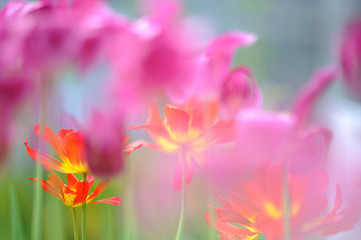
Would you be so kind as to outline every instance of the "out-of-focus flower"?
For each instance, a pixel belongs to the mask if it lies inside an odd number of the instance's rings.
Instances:
[[[305,125],[309,122],[312,112],[316,104],[318,99],[323,95],[339,75],[339,72],[337,68],[333,66],[327,66],[318,69],[315,71],[310,80],[301,90],[295,99],[292,108],[292,113],[297,117],[297,121],[299,126]]]
[[[114,205],[118,205],[122,202],[119,197],[115,197],[99,200],[94,201],[95,198],[107,187],[108,183],[106,182],[100,182],[96,187],[94,191],[89,195],[90,189],[94,183],[94,179],[92,176],[88,176],[86,181],[80,181],[72,174],[67,174],[67,185],[65,185],[61,179],[54,172],[49,176],[49,180],[47,181],[40,179],[41,185],[45,192],[47,192],[51,194],[63,202],[67,206],[71,208],[75,208],[79,207],[83,205],[83,203],[89,204],[93,204],[104,203]],[[38,180],[35,178],[28,178],[34,181]]]
[[[132,144],[140,144],[161,151],[168,153],[180,153],[183,147],[186,154],[186,162],[187,184],[191,181],[193,174],[193,168],[192,159],[201,165],[205,166],[206,162],[203,153],[208,149],[217,145],[234,141],[234,134],[235,132],[233,119],[229,120],[218,120],[219,108],[217,100],[207,103],[197,99],[191,99],[184,106],[167,104],[164,109],[165,118],[163,121],[155,104],[150,107],[147,125],[137,126],[132,126],[131,129],[146,129],[156,144],[152,144],[144,141],[137,141]],[[179,160],[173,185],[176,189],[181,188],[181,163]]]
[[[283,220],[285,213],[283,193],[284,185],[283,181],[284,166],[280,161],[269,164],[262,164],[256,168],[253,178],[241,183],[239,187],[228,194],[228,200],[219,197],[224,208],[215,208],[215,213],[217,217],[215,221],[215,226],[221,239],[258,239],[261,234],[265,235],[267,239],[275,240],[283,238],[284,231]],[[352,229],[354,225],[358,222],[360,215],[360,210],[353,205],[347,206],[341,209],[342,203],[342,194],[339,186],[337,186],[335,200],[332,208],[328,213],[324,213],[328,205],[328,201],[326,192],[328,185],[328,178],[326,173],[322,171],[317,171],[308,175],[295,175],[290,172],[288,174],[288,191],[290,195],[289,209],[291,232],[292,239],[302,239],[307,236],[311,235],[322,236],[327,236]],[[212,215],[207,211],[205,216],[209,225],[212,226]]]
[[[348,24],[342,37],[340,48],[340,59],[343,72],[344,76],[344,82],[346,87],[351,94],[355,97],[360,100],[361,98],[361,18],[359,18],[354,20]]]
[[[257,40],[257,36],[250,33],[238,31],[239,32],[230,32],[214,38],[210,41],[200,59],[200,80],[197,81],[198,87],[195,94],[201,94],[214,96],[218,96],[219,89],[220,89],[229,81],[229,77],[234,74],[239,76],[241,70],[236,70],[232,75],[232,63],[235,52],[240,47],[247,47],[253,44]],[[245,72],[246,76],[251,74]]]
[[[52,147],[54,151],[60,159],[59,160],[47,154],[38,151],[30,147],[27,140],[25,140],[25,144],[27,152],[34,160],[38,161],[40,155],[40,160],[44,167],[48,169],[53,169],[60,172],[67,173],[90,173],[86,159],[84,149],[84,135],[82,132],[71,129],[61,129],[58,134],[54,134],[49,127],[45,126],[43,135],[40,137],[45,141]],[[40,126],[38,123],[34,128],[35,133],[39,136],[40,134]]]
[[[98,112],[94,112],[89,123],[88,129],[85,133],[85,151],[88,165],[92,173],[101,177],[109,177],[119,173],[123,167],[124,155],[128,156],[133,151],[141,147],[141,144],[135,145],[128,145],[124,146],[128,138],[123,136],[122,120],[119,119],[119,115],[113,116],[106,116]]]
[[[196,74],[198,62],[196,60],[201,54],[199,31],[192,26],[180,17],[180,4],[175,1],[157,1],[156,5],[150,4],[151,8],[146,7],[148,12],[146,16],[130,23],[125,28],[121,27],[118,35],[113,38],[108,50],[110,56],[116,73],[119,80],[119,87],[127,86],[132,82],[132,88],[138,92],[139,96],[146,99],[163,96],[169,97],[173,100],[178,101],[184,100],[188,92],[196,82]]]
[[[106,43],[102,38],[108,38],[108,25],[111,25],[117,17],[104,5],[104,1],[100,0],[85,1],[81,0],[67,1],[61,1],[41,0],[37,2],[31,2],[13,1],[6,4],[0,13],[0,47],[3,53],[0,59],[0,63],[8,61],[15,63],[14,67],[21,68],[28,74],[35,78],[45,79],[53,77],[59,70],[72,64],[77,65],[82,70],[87,69],[95,60],[102,49],[102,45]]]
[[[223,114],[228,117],[234,117],[239,110],[246,108],[253,108],[261,107],[262,103],[262,96],[259,88],[251,73],[247,68],[243,67],[238,67],[229,74],[224,81],[221,89],[220,96],[221,109],[223,110]]]
[[[0,77],[0,116],[1,114],[0,123],[2,127],[0,131],[0,163],[4,160],[7,154],[11,139],[12,124],[14,115],[19,105],[29,91],[30,87],[30,84],[24,76],[4,76]]]
[[[237,117],[237,140],[241,158],[249,163],[253,165],[266,161],[273,161],[282,159],[290,162],[290,166],[297,165],[298,167],[293,169],[304,170],[309,169],[310,162],[321,164],[325,161],[325,157],[319,159],[318,157],[326,154],[331,137],[331,133],[327,130],[323,128],[310,126],[309,121],[312,111],[317,100],[337,75],[337,71],[333,68],[323,68],[318,71],[307,85],[300,93],[294,102],[292,111],[283,113],[271,112],[266,112],[255,109],[241,111]],[[312,152],[309,157],[306,149]]]

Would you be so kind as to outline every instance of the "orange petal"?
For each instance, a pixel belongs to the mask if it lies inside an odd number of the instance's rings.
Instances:
[[[24,142],[25,146],[26,146],[26,150],[31,157],[37,162],[40,154],[41,163],[44,165],[45,168],[49,169],[53,169],[60,172],[66,172],[62,166],[62,162],[46,154],[32,148],[28,146],[28,143],[27,138]]]
[[[218,118],[219,114],[219,104],[217,100],[210,101],[209,103],[201,102],[200,100],[192,99],[187,103],[187,107],[189,114],[190,112],[191,118],[190,127],[193,128],[198,129],[201,131],[203,131],[210,128]]]
[[[132,152],[142,147],[143,146],[142,141],[141,142],[137,141],[136,141],[135,142],[128,144],[125,146],[123,151],[125,155],[125,156],[129,156]]]
[[[171,105],[168,104],[164,109],[165,121],[165,125],[167,126],[172,139],[176,141],[181,141],[188,136],[188,129],[189,125],[190,117],[188,113],[182,109],[178,108],[177,106]]]
[[[79,132],[70,132],[65,135],[62,142],[64,150],[64,151],[69,160],[72,165],[80,166],[84,164],[85,159],[84,152],[84,142],[82,133],[78,131]]]
[[[152,104],[149,108],[149,116],[146,125],[134,126],[129,127],[129,129],[144,129],[148,131],[148,132],[154,141],[155,140],[160,136],[165,138],[169,138],[169,134],[162,120],[156,105]]]
[[[212,146],[226,143],[235,141],[235,136],[236,138],[235,131],[235,122],[232,118],[231,120],[220,120],[210,129],[204,134],[205,142],[209,147]]]
[[[80,181],[72,174],[67,174],[67,180],[68,186],[69,188],[73,188],[74,185],[78,182]]]
[[[122,202],[121,201],[119,197],[113,197],[111,198],[110,198],[99,200],[93,202],[87,203],[89,204],[93,204],[104,203],[114,205],[118,205]]]
[[[45,126],[44,131],[42,138],[45,141],[53,148],[55,152],[59,157],[60,159],[64,159],[65,157],[63,150],[61,141],[60,141],[48,126]],[[41,135],[40,134],[40,125],[38,124],[36,124],[34,128],[34,130],[37,136]]]
[[[87,199],[87,201],[91,201],[99,195],[108,185],[109,181],[103,181],[99,183],[95,189],[93,193],[91,193]]]

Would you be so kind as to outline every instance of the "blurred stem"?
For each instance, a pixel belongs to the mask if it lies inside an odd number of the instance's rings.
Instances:
[[[42,215],[43,195],[43,191],[41,187],[41,180],[43,176],[43,172],[42,168],[40,152],[42,147],[42,137],[44,133],[46,122],[47,97],[47,90],[48,92],[47,85],[48,79],[42,79],[41,88],[41,101],[40,106],[41,104],[40,115],[40,125],[39,134],[40,138],[39,145],[39,153],[37,159],[35,174],[37,181],[37,185],[35,189],[35,192],[33,196],[33,210],[32,219],[31,240],[41,240],[42,224]]]
[[[74,240],[78,240],[77,224],[76,217],[76,210],[75,208],[71,208],[73,223],[74,239]]]
[[[86,200],[85,200],[82,206],[82,240],[86,240]],[[85,183],[87,180],[87,173],[83,173],[83,180],[84,186],[85,188]]]
[[[217,239],[215,232],[214,234],[215,224],[215,217],[212,215],[211,214],[210,223],[211,227],[207,227],[209,236],[207,237],[211,240],[213,240]],[[213,206],[214,204],[212,186],[211,188],[212,175],[212,171],[208,171],[209,176],[208,191],[208,201],[210,206]]]
[[[288,170],[287,165],[286,163],[284,168],[283,175],[283,219],[284,235],[284,239],[287,240],[293,240],[291,239],[290,212],[290,203],[291,203],[289,194],[288,175]]]
[[[181,146],[180,154],[180,158],[182,169],[182,192],[181,209],[180,218],[177,231],[176,240],[180,240],[183,229],[184,221],[185,210],[186,200],[186,155],[185,146]]]
[[[25,239],[25,235],[24,230],[23,223],[21,219],[21,211],[19,205],[17,194],[16,194],[14,186],[11,184],[9,188],[10,198],[10,239],[13,240],[21,240]]]

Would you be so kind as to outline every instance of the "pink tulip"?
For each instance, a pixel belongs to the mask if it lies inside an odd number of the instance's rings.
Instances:
[[[348,24],[342,37],[340,48],[340,59],[344,77],[344,83],[348,91],[357,99],[361,99],[361,18],[358,18]]]
[[[223,114],[227,117],[234,117],[239,110],[246,108],[261,107],[262,103],[262,96],[259,88],[251,73],[247,68],[243,67],[239,67],[234,70],[228,75],[223,83],[220,94],[220,98],[221,108],[223,110]]]
[[[238,32],[230,32],[220,36],[216,37],[209,42],[201,59],[200,65],[202,78],[198,83],[198,90],[197,94],[205,94],[218,95],[219,88],[220,90],[223,84],[224,86],[225,79],[231,75],[233,58],[236,51],[239,47],[247,47],[253,44],[257,39],[256,35],[249,33],[237,31]]]
[[[89,167],[94,174],[100,176],[112,176],[118,173],[123,167],[123,145],[123,131],[121,118],[112,118],[98,112],[94,112],[91,117],[88,129],[85,134],[85,150]]]
[[[101,112],[94,111],[90,119],[86,130],[84,136],[86,159],[91,172],[96,175],[102,177],[110,177],[116,175],[123,169],[124,163],[124,157],[127,156],[132,152],[141,146],[141,144],[126,144],[128,137],[124,137],[124,131],[120,114],[105,114]]]
[[[108,49],[108,53],[113,64],[113,68],[116,73],[119,80],[119,89],[131,82],[133,87],[142,96],[146,99],[160,98],[164,95],[169,97],[174,100],[180,100],[184,99],[195,80],[196,63],[195,59],[199,56],[201,50],[199,47],[199,39],[196,35],[196,29],[193,28],[178,16],[178,3],[171,1],[160,1],[159,5],[154,9],[145,17],[129,23],[125,27],[120,25],[118,35],[116,35]]]
[[[9,148],[11,144],[11,134],[13,126],[13,118],[21,102],[27,94],[31,86],[28,80],[23,76],[4,76],[0,77],[0,116],[1,114],[0,123],[2,127],[0,131],[0,162],[2,162],[6,157]]]

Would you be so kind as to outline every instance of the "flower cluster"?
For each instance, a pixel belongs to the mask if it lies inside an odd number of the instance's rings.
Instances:
[[[35,148],[32,139],[24,141],[29,156],[51,173],[45,181],[40,172],[31,180],[61,201],[74,212],[74,237],[77,239],[75,209],[82,206],[84,210],[83,223],[85,227],[85,209],[87,204],[105,203],[118,206],[121,202],[119,197],[95,200],[107,186],[110,179],[130,164],[126,157],[144,147],[177,157],[173,184],[173,188],[182,191],[182,206],[176,240],[181,239],[186,206],[186,193],[198,169],[208,174],[211,195],[216,192],[222,207],[213,202],[205,214],[205,223],[219,231],[219,239],[259,239],[263,234],[268,240],[293,239],[300,240],[309,237],[323,237],[353,229],[361,215],[361,199],[345,191],[349,186],[337,179],[338,172],[330,174],[329,156],[333,135],[332,130],[320,123],[315,123],[312,118],[315,107],[320,98],[337,79],[342,77],[347,88],[353,97],[361,99],[361,21],[357,19],[348,25],[340,44],[340,72],[337,66],[332,65],[318,69],[288,107],[279,111],[265,109],[262,92],[250,67],[234,64],[236,51],[240,48],[250,47],[258,40],[255,34],[243,31],[231,31],[208,39],[192,20],[185,17],[180,0],[142,0],[144,15],[135,19],[114,12],[104,0],[39,0],[34,2],[10,1],[0,10],[0,125],[0,163],[7,158],[16,112],[32,98],[41,99],[35,107],[40,114],[40,124],[35,125],[34,130],[41,143]],[[70,69],[81,75],[89,72],[104,63],[109,71],[96,88],[99,101],[89,107],[83,119],[74,119],[73,124],[77,130],[66,128],[63,119],[48,118],[47,111],[56,98],[65,93],[55,91],[60,74]],[[64,124],[58,133],[54,133],[49,126]],[[139,136],[145,129],[151,140]],[[91,191],[96,176],[101,182]],[[134,134],[138,140],[129,141],[129,134]],[[149,115],[148,120],[143,119],[147,107]],[[51,147],[53,151],[47,151],[43,141]],[[207,202],[201,202],[206,210]],[[163,112],[158,109],[164,104]],[[80,181],[77,174],[83,177]]]

